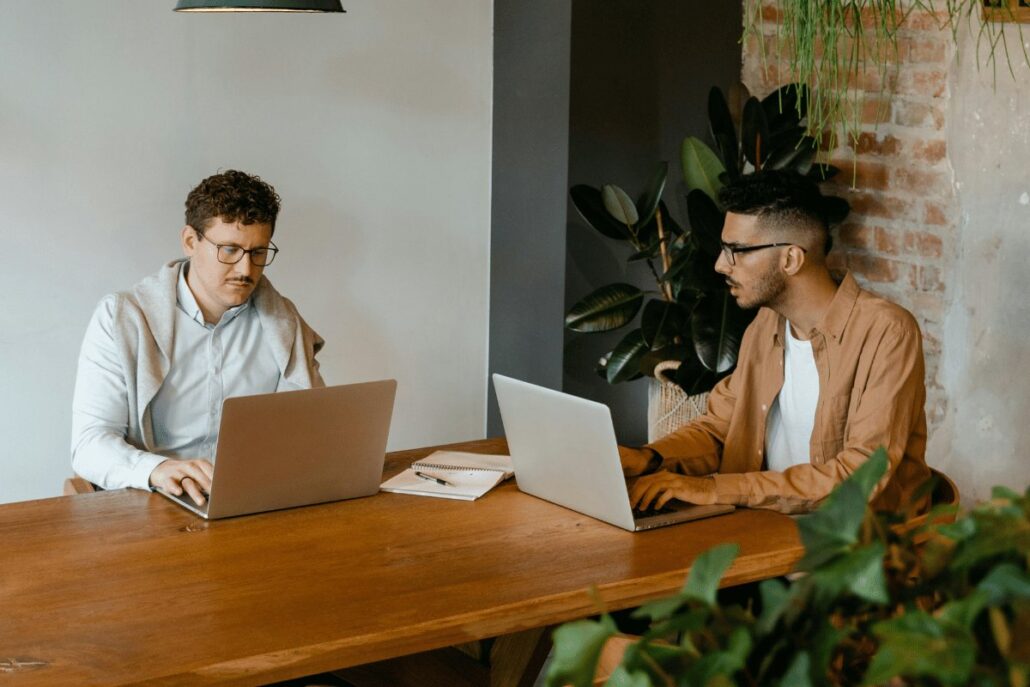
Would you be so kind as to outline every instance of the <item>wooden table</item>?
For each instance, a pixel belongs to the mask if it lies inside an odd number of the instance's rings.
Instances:
[[[743,510],[727,516],[633,534],[519,492],[511,480],[475,503],[393,494],[207,523],[155,494],[125,490],[0,505],[0,685],[261,684],[553,624],[598,613],[598,600],[610,611],[632,606],[679,590],[696,555],[725,540],[740,542],[741,553],[724,582],[729,586],[786,573],[802,553],[793,520],[775,513]],[[431,449],[389,454],[386,474],[393,474]],[[502,440],[488,440],[451,447],[497,453],[507,450]]]

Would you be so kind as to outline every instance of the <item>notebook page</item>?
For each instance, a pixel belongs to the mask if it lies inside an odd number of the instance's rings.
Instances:
[[[382,491],[465,500],[474,500],[484,495],[505,478],[503,472],[488,470],[468,470],[437,468],[431,468],[432,474],[441,477],[453,486],[443,485],[416,476],[414,469],[409,468],[380,485]]]
[[[512,476],[514,472],[510,456],[506,455],[493,455],[451,451],[437,451],[415,462],[411,465],[416,468],[435,469],[455,469],[490,470],[503,472],[505,479]]]

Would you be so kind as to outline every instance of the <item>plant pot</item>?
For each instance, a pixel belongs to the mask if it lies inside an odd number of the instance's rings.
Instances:
[[[708,392],[691,396],[686,394],[668,375],[679,367],[680,362],[670,360],[658,364],[655,368],[655,377],[649,380],[648,415],[648,441],[653,442],[705,413],[707,408]]]

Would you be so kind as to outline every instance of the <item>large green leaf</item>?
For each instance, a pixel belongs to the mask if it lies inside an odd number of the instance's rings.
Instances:
[[[897,677],[920,678],[934,678],[944,685],[967,686],[975,662],[976,646],[972,636],[966,629],[949,623],[941,622],[923,611],[910,611],[904,614],[875,624],[872,631],[880,640],[880,645],[863,680],[863,685],[882,685]]]
[[[815,512],[799,517],[797,523],[806,554],[796,567],[800,570],[813,570],[849,550],[858,540],[858,533],[867,511],[867,503],[873,488],[886,471],[888,462],[886,452],[881,446],[854,473],[833,491]]]
[[[774,134],[787,129],[799,126],[806,117],[808,108],[807,87],[803,85],[799,88],[798,84],[786,84],[764,98],[761,103],[770,127],[770,131]]]
[[[688,190],[698,189],[704,192],[711,198],[718,198],[718,192],[723,186],[720,176],[726,169],[715,153],[704,143],[696,137],[688,137],[683,140],[681,151],[681,159],[684,175],[684,179]]]
[[[687,207],[692,233],[701,249],[712,258],[713,265],[721,250],[721,234],[725,219],[725,214],[707,194],[700,190],[695,190],[689,192],[687,196]]]
[[[604,615],[599,621],[587,620],[576,621],[559,626],[553,633],[554,655],[544,682],[547,687],[560,687],[571,684],[575,687],[588,687],[592,684],[601,650],[608,639],[617,633],[617,628],[610,616]]]
[[[625,325],[633,319],[641,307],[645,293],[637,287],[629,284],[617,283],[602,287],[592,292],[575,304],[566,315],[565,326],[572,331],[581,332],[592,332],[609,331]]]
[[[682,597],[697,599],[711,606],[715,604],[719,583],[728,568],[739,553],[739,545],[735,543],[729,543],[716,546],[706,551],[696,559],[690,569],[687,580],[681,592]]]
[[[818,151],[817,141],[811,137],[805,136],[792,148],[774,148],[766,163],[765,169],[791,169],[805,176],[811,169]]]
[[[675,343],[674,339],[689,334],[689,319],[688,314],[679,304],[657,299],[648,302],[643,311],[641,318],[641,331],[644,339],[649,348],[654,349],[667,347]]]
[[[734,180],[739,173],[737,166],[738,146],[736,127],[724,95],[719,87],[714,87],[709,91],[708,106],[709,124],[712,137],[716,145],[725,169]]]
[[[757,98],[751,97],[745,105],[742,126],[742,145],[745,157],[758,171],[762,168],[771,146],[771,134],[768,121],[764,110]]]
[[[619,223],[629,226],[635,226],[639,220],[638,212],[633,202],[625,191],[618,186],[613,184],[602,185],[601,194],[603,204],[607,212]]]
[[[689,395],[700,394],[711,390],[721,377],[703,366],[693,346],[691,344],[689,354],[681,360],[681,364],[674,376],[674,381]]]
[[[641,334],[640,329],[635,329],[625,336],[610,354],[606,367],[607,381],[612,384],[630,380],[641,376],[641,363],[644,356],[648,351],[648,347]]]
[[[601,234],[610,238],[621,240],[631,240],[631,234],[626,226],[618,222],[609,214],[604,205],[600,189],[585,185],[575,185],[570,190],[570,197],[576,210],[587,223]]]
[[[699,299],[691,314],[691,328],[695,349],[702,364],[708,369],[718,373],[727,372],[735,366],[744,331],[753,317],[753,313],[746,313],[738,307],[728,291],[724,289],[722,293],[708,294]]]
[[[645,226],[652,220],[665,188],[669,166],[669,162],[663,161],[658,166],[647,186],[637,205],[640,226]]]

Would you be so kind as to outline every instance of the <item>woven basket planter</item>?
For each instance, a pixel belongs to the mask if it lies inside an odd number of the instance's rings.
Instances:
[[[688,396],[679,385],[672,381],[667,375],[679,367],[680,361],[665,361],[656,365],[654,378],[649,380],[648,415],[648,441],[653,442],[705,413],[709,396],[708,392],[696,395]]]

